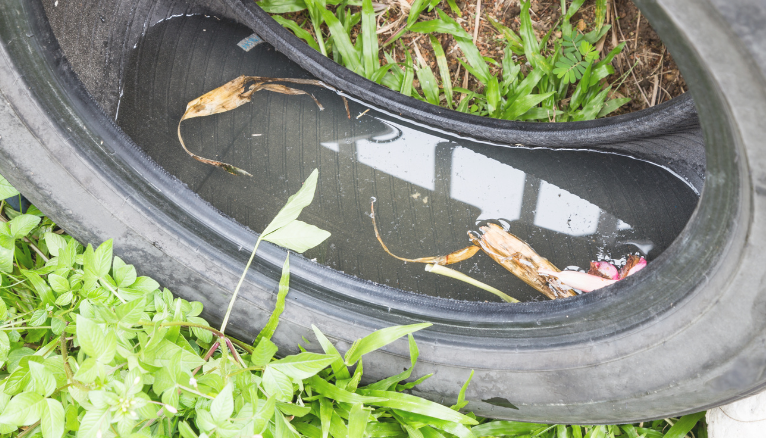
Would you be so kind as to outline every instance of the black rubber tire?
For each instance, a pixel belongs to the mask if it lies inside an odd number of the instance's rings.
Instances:
[[[707,172],[703,193],[694,216],[673,245],[643,271],[607,289],[572,299],[514,305],[454,302],[410,294],[362,282],[296,257],[292,264],[291,292],[275,338],[283,353],[294,352],[303,335],[311,340],[310,324],[316,324],[344,350],[356,339],[380,327],[426,320],[435,324],[416,335],[422,355],[415,374],[435,373],[415,393],[446,403],[451,402],[472,369],[477,370],[467,394],[470,409],[483,416],[531,421],[575,423],[618,423],[689,413],[749,395],[766,385],[765,281],[760,252],[766,242],[766,149],[762,145],[766,130],[761,118],[766,112],[766,25],[766,6],[758,1],[636,0],[675,57],[694,96],[705,138]],[[0,0],[0,172],[71,234],[88,243],[114,238],[116,252],[181,296],[204,302],[210,321],[220,320],[248,255],[257,235],[224,217],[147,159],[94,103],[64,57],[37,1]],[[557,125],[512,123],[456,115],[400,96],[345,71],[310,50],[275,23],[251,1],[226,0],[226,9],[311,73],[374,104],[397,110],[412,119],[435,123],[450,120],[455,130],[498,141],[555,147],[608,148],[627,139],[634,155],[642,156],[641,146],[660,145],[647,159],[673,156],[670,139],[696,130],[689,100],[680,99],[656,109],[599,121]],[[285,251],[266,244],[248,276],[230,323],[230,332],[247,340],[264,322],[273,306],[277,276]],[[373,378],[390,376],[409,364],[406,342],[398,342],[365,358],[365,374]],[[681,158],[677,168],[699,173],[699,160]],[[130,13],[158,12],[138,1]]]

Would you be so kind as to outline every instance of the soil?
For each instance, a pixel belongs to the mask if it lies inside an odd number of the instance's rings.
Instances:
[[[611,98],[630,97],[631,101],[609,115],[612,116],[637,111],[664,102],[685,92],[687,87],[672,57],[640,11],[630,0],[607,0],[606,24],[613,25],[596,47],[601,47],[603,55],[622,42],[627,42],[622,52],[613,62],[615,73],[605,80],[615,87],[623,74],[629,72],[619,88],[613,90]],[[462,25],[469,34],[475,35],[474,42],[484,56],[501,62],[505,42],[488,21],[487,15],[509,27],[518,34],[520,26],[519,21],[520,5],[518,0],[455,0],[463,16],[454,15],[444,0],[439,7]],[[420,58],[429,64],[438,77],[438,69],[428,36],[415,33],[407,33],[394,43],[384,48],[399,62],[405,62],[404,46],[410,51],[415,62]],[[408,0],[379,0],[378,7],[388,6],[388,12],[379,15],[378,28],[387,30],[379,34],[380,47],[406,23]],[[456,59],[462,55],[452,36],[445,34],[435,34],[444,48],[453,80],[453,86],[460,86],[476,91],[481,90],[483,85],[466,73]],[[533,25],[540,41],[552,27],[557,26],[561,13],[560,0],[532,0],[530,11]],[[572,18],[572,25],[585,32],[592,30],[595,13],[595,1],[588,0]],[[300,23],[307,19],[305,12],[284,15]],[[437,19],[436,12],[421,14],[421,20]],[[475,33],[476,11],[480,1],[479,31]],[[560,34],[556,32],[549,39],[549,47]],[[494,75],[500,69],[496,66],[490,66]],[[387,63],[381,50],[381,64]],[[414,85],[418,88],[417,78]]]

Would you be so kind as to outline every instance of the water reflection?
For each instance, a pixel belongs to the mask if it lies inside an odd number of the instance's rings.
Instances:
[[[174,129],[189,101],[242,74],[275,77],[308,77],[307,73],[263,43],[246,53],[236,44],[251,33],[248,29],[226,21],[200,17],[180,17],[162,22],[149,30],[137,46],[127,70],[118,123],[150,157],[226,215],[257,231],[262,229],[314,168],[321,169],[315,201],[305,210],[301,218],[333,233],[331,239],[305,255],[331,268],[375,282],[435,296],[472,300],[495,300],[494,296],[456,281],[426,273],[422,265],[405,264],[386,255],[376,241],[369,216],[369,199],[377,198],[376,212],[382,235],[393,252],[409,258],[445,254],[468,245],[466,233],[485,220],[497,221],[559,267],[575,266],[586,267],[591,260],[640,252],[651,260],[664,250],[680,232],[696,205],[696,195],[683,182],[659,167],[624,157],[587,152],[536,150],[489,145],[441,132],[431,131],[376,110],[348,119],[340,97],[327,90],[304,86],[327,108],[321,112],[308,97],[259,92],[250,103],[228,113],[186,121],[182,127],[187,147],[201,155],[231,163],[253,174],[252,178],[236,177],[193,160],[181,151]],[[481,253],[454,267],[521,300],[545,299]],[[351,102],[352,116],[369,109],[363,104]]]

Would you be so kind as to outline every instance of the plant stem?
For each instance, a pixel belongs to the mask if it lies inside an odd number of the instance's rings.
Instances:
[[[250,267],[255,255],[262,238],[263,236],[259,237],[242,274],[236,287],[233,295],[231,299],[220,330],[221,334],[225,333],[225,329],[227,325],[229,317],[231,313],[239,291],[242,284],[245,278],[246,274]]]
[[[208,395],[202,393],[193,389],[189,388],[179,384],[178,387],[180,389],[197,395],[210,400],[214,400],[214,398]]]
[[[426,271],[445,276],[468,283],[474,286],[478,287],[495,295],[507,302],[514,303],[518,303],[518,300],[493,287],[472,278],[460,272],[441,265],[428,264],[425,268]]]
[[[226,335],[222,332],[211,327],[202,324],[179,321],[169,322],[160,324],[160,327],[169,327],[173,326],[192,327],[199,328],[207,330],[215,334],[219,337],[225,337],[230,340],[235,344],[242,348],[249,353],[252,353],[253,349],[250,345]],[[154,322],[146,321],[139,321],[138,324],[143,325],[154,325]]]
[[[37,422],[31,425],[21,433],[17,436],[17,438],[21,438],[25,436],[36,429],[36,428],[40,426],[41,422],[39,419]]]

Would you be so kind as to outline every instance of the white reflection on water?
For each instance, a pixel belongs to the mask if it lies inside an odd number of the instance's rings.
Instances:
[[[610,240],[615,237],[618,231],[632,229],[631,225],[603,210],[598,206],[568,191],[535,176],[530,181],[524,172],[509,165],[453,143],[449,167],[449,197],[475,207],[481,211],[476,220],[504,219],[511,222],[520,220],[525,206],[533,212],[533,225],[567,235],[583,237],[598,233]],[[437,145],[446,143],[443,138],[381,120],[388,130],[381,134],[354,136],[320,144],[339,153],[341,144],[355,144],[356,161],[427,190],[435,190],[436,167],[443,164],[436,162]],[[537,184],[537,188],[525,193],[525,184]]]
[[[525,178],[525,173],[503,163],[462,147],[458,147],[453,150],[452,159],[450,185],[450,197],[455,199],[480,208],[482,212],[476,220],[496,219],[501,218],[511,221],[519,220],[521,215]]]

